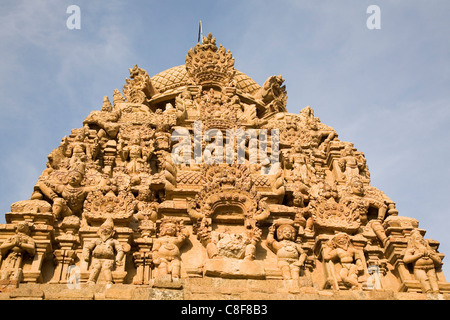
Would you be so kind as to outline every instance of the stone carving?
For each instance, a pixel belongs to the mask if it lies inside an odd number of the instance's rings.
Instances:
[[[186,60],[186,69],[188,73],[192,78],[194,83],[201,85],[206,85],[211,84],[223,86],[230,86],[232,80],[235,72],[234,67],[234,59],[230,51],[228,51],[221,45],[217,49],[216,40],[210,32],[207,37],[203,37],[202,44],[198,43],[194,48],[189,50],[185,60]]]
[[[341,158],[338,163],[341,170],[343,174],[347,181],[351,181],[352,178],[357,177],[361,174],[365,172],[366,167],[366,163],[365,158],[360,155],[355,155],[352,145],[347,144],[344,148],[341,153]]]
[[[187,230],[183,225],[182,221],[178,221],[174,219],[166,218],[161,221],[159,229],[159,235],[154,244],[152,249],[153,257],[153,262],[156,267],[156,277],[160,277],[168,274],[172,280],[176,280],[180,278],[181,265],[180,252],[180,248],[186,241],[189,235]]]
[[[304,264],[307,256],[300,244],[295,242],[297,236],[297,232],[292,224],[288,223],[285,223],[278,226],[272,225],[269,229],[269,233],[266,241],[273,251],[277,254],[278,262],[278,266],[282,272],[283,279],[298,279],[300,274],[300,269]],[[276,233],[276,240],[275,237],[275,231]]]
[[[97,190],[92,192],[86,197],[83,214],[83,220],[87,220],[85,222],[102,221],[106,215],[110,217],[116,222],[120,221],[123,222],[130,221],[135,209],[135,200],[132,194],[121,190],[117,195],[111,190],[104,195],[103,192]]]
[[[17,224],[16,230],[16,234],[9,238],[0,245],[1,263],[0,280],[22,281],[23,277],[22,265],[27,256],[32,257],[35,255],[36,249],[35,240],[30,236],[31,234],[30,225],[26,222],[21,222]]]
[[[113,220],[109,218],[99,227],[98,234],[98,239],[85,245],[83,249],[83,258],[87,263],[91,258],[91,269],[88,281],[88,284],[95,284],[99,278],[100,272],[103,272],[105,281],[108,286],[112,285],[113,283],[112,271],[116,265],[119,266],[123,263],[122,259],[124,255],[124,251],[122,246],[119,241],[113,238],[115,233]]]
[[[347,286],[353,289],[361,289],[361,285],[358,280],[358,276],[363,270],[363,257],[361,257],[361,253],[354,248],[347,233],[340,233],[336,235],[329,241],[324,249],[324,260],[327,264],[330,277],[329,281],[331,282],[334,289],[339,289],[338,281],[342,281]],[[341,268],[337,268],[338,265]]]
[[[81,216],[85,199],[88,193],[95,190],[105,183],[102,181],[100,185],[92,186],[83,186],[82,183],[84,176],[82,172],[73,170],[67,173],[67,183],[56,182],[38,182],[37,186],[41,193],[53,201],[52,211],[56,218],[62,218],[73,214],[74,215]]]
[[[400,215],[394,202],[384,193],[371,184],[369,170],[364,154],[351,143],[339,140],[337,131],[321,122],[308,105],[295,114],[286,111],[287,93],[282,75],[271,76],[261,85],[235,68],[233,55],[209,34],[187,52],[184,65],[174,67],[151,77],[144,69],[134,66],[121,91],[114,89],[111,99],[104,95],[101,108],[88,114],[80,128],[73,129],[48,156],[45,168],[32,189],[31,199],[14,202],[0,227],[1,275],[5,282],[54,284],[65,285],[71,276],[69,272],[80,268],[80,282],[132,285],[178,288],[195,283],[205,283],[215,277],[238,279],[251,279],[275,283],[276,290],[286,290],[298,296],[313,290],[363,290],[450,293],[450,284],[446,282],[442,269],[443,254],[438,251],[439,243],[434,240],[423,241],[417,220]],[[244,139],[226,139],[232,130],[247,133]],[[182,157],[179,146],[191,151],[190,161],[179,161]],[[172,135],[175,129],[185,132],[187,145]],[[221,134],[224,139],[223,149],[214,147]],[[377,276],[376,289],[369,284]],[[250,132],[257,133],[258,141],[252,138]],[[200,278],[193,281],[181,281],[185,278]],[[31,233],[25,225],[34,226]]]
[[[140,68],[138,68],[136,64],[133,68],[129,69],[131,79],[126,79],[126,84],[123,91],[127,102],[141,104],[146,104],[148,99],[158,92],[156,90],[152,85],[151,80],[147,72]]]
[[[416,229],[411,232],[411,237],[404,255],[403,260],[406,264],[412,264],[415,278],[419,281],[424,293],[440,293],[438,281],[436,274],[436,269],[442,265],[442,261],[438,254],[433,250],[417,229]]]
[[[284,82],[284,78],[280,75],[276,76],[272,76],[267,79],[260,90],[256,93],[255,98],[263,101],[268,107],[268,112],[286,112],[286,106],[287,98],[286,87],[282,85]]]

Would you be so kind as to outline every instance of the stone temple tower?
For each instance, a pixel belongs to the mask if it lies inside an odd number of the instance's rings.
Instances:
[[[326,295],[338,298],[386,299],[449,298],[450,288],[442,272],[443,254],[438,251],[439,242],[427,239],[417,220],[402,215],[388,196],[370,183],[370,175],[364,154],[348,142],[341,141],[334,129],[322,123],[309,106],[295,114],[286,112],[287,94],[282,75],[271,76],[261,85],[234,67],[234,57],[210,34],[186,54],[185,64],[151,76],[135,64],[121,91],[115,89],[111,97],[104,96],[100,110],[92,111],[78,129],[73,129],[48,156],[47,166],[34,186],[30,186],[30,199],[13,203],[0,230],[0,295],[4,298],[28,298],[27,294],[42,299],[63,298],[92,299],[103,289],[103,297],[124,299],[170,297],[174,299],[221,299],[225,296],[244,299],[317,298]]]

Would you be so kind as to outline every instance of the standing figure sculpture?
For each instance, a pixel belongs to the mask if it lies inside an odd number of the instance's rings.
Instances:
[[[277,227],[273,224],[269,229],[269,233],[266,241],[270,248],[277,254],[278,262],[278,266],[282,273],[283,279],[287,280],[294,279],[299,279],[300,273],[300,269],[304,264],[307,256],[300,244],[296,243],[295,241],[297,233],[294,227],[289,224],[283,224]],[[274,234],[276,230],[277,240],[275,240]]]
[[[161,222],[159,236],[154,242],[152,251],[153,257],[153,262],[156,267],[156,276],[170,275],[172,279],[180,279],[181,267],[180,248],[186,241],[189,235],[182,223],[170,218],[166,218]]]
[[[438,280],[436,274],[436,267],[442,266],[442,260],[438,255],[423,238],[419,231],[416,229],[411,232],[411,238],[408,244],[403,261],[407,264],[412,264],[414,269],[414,276],[420,283],[424,293],[438,293],[440,292],[438,284]]]
[[[1,265],[0,280],[14,280],[20,282],[23,274],[22,272],[22,268],[24,257],[27,253],[31,257],[35,255],[35,242],[30,235],[30,227],[28,222],[19,222],[16,229],[16,234],[7,239],[0,247],[0,254],[3,261]]]
[[[146,167],[148,159],[152,151],[153,150],[149,150],[141,145],[141,138],[136,133],[131,139],[128,145],[119,147],[119,151],[121,156],[124,161],[128,161],[126,168],[130,174],[135,174],[139,172]]]
[[[112,271],[115,265],[119,266],[122,265],[122,260],[124,256],[124,251],[122,246],[119,241],[113,238],[115,232],[112,218],[108,218],[100,227],[97,233],[99,237],[98,239],[86,245],[83,250],[83,257],[86,262],[89,262],[92,254],[92,262],[91,264],[92,268],[87,284],[95,284],[97,281],[102,270],[107,286],[111,286],[113,282]]]
[[[349,235],[345,233],[338,233],[328,242],[324,249],[323,256],[325,261],[330,264],[334,262],[334,264],[329,266],[330,273],[333,281],[333,286],[338,290],[338,280],[341,279],[345,286],[349,286],[353,289],[361,289],[361,285],[358,281],[358,276],[361,271],[363,271],[363,260],[358,251],[352,245]],[[336,269],[334,268],[336,264],[340,264],[341,268],[339,271],[339,278],[335,273]]]

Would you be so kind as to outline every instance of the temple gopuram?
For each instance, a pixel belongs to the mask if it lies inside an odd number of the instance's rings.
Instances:
[[[0,299],[172,299],[176,300],[215,299],[358,299],[365,300],[386,299],[403,300],[450,299],[450,286],[442,272],[444,255],[438,251],[439,241],[427,239],[417,220],[400,214],[393,200],[370,183],[370,175],[365,155],[351,143],[339,140],[337,131],[321,122],[310,107],[302,108],[297,114],[286,112],[287,94],[282,75],[271,76],[261,85],[234,67],[234,57],[210,34],[187,52],[184,64],[151,76],[137,65],[129,69],[130,75],[121,91],[115,89],[110,97],[104,96],[102,107],[88,115],[78,129],[71,130],[48,156],[46,168],[30,190],[30,199],[11,204],[11,212],[5,213],[6,224],[0,225]]]

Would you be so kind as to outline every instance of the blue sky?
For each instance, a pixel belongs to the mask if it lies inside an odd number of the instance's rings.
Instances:
[[[104,95],[111,97],[115,88],[122,89],[130,67],[135,64],[147,70],[151,76],[171,67],[183,64],[187,50],[196,44],[199,19],[203,21],[204,34],[211,32],[235,57],[235,67],[262,84],[267,77],[280,74],[285,78],[288,94],[288,112],[298,113],[303,107],[310,105],[322,122],[335,128],[341,140],[353,142],[357,148],[365,153],[371,174],[372,184],[382,190],[397,203],[400,215],[416,218],[427,232],[426,237],[441,241],[440,251],[450,256],[450,209],[446,203],[450,193],[450,169],[446,162],[450,159],[450,36],[449,1],[399,1],[363,0],[341,1],[232,1],[104,1],[58,0],[38,1],[2,0],[0,14],[0,145],[2,152],[0,160],[0,222],[4,223],[4,213],[9,211],[11,203],[29,198],[34,185],[45,166],[47,156],[73,128],[79,128],[90,111],[100,109]],[[366,26],[367,6],[377,4],[381,10],[381,30],[369,30]],[[71,30],[66,27],[67,7],[74,4],[81,8],[81,30]],[[449,266],[443,268],[449,279]]]

